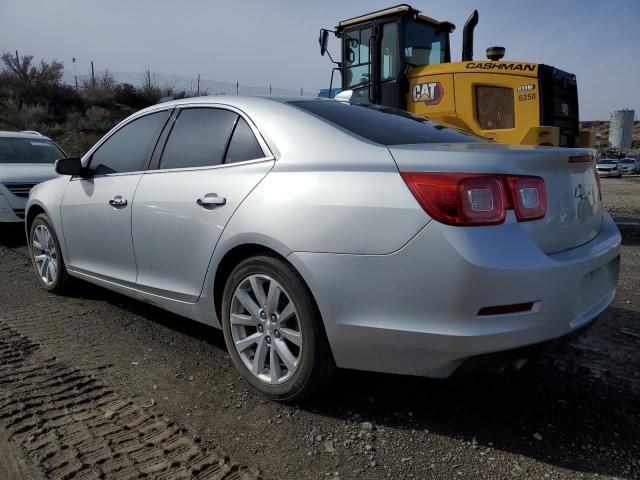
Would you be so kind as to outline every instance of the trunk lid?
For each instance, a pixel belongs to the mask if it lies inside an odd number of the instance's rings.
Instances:
[[[429,144],[388,146],[401,172],[443,172],[488,173],[538,176],[544,179],[547,192],[547,211],[544,218],[519,223],[531,239],[546,253],[552,253],[572,248],[588,242],[598,235],[602,225],[603,211],[599,197],[595,166],[591,150],[545,147],[514,146],[482,143],[484,144]],[[509,211],[507,222],[516,221],[513,211]]]

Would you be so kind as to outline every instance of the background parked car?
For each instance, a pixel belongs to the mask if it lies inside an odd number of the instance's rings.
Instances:
[[[637,159],[627,157],[619,160],[619,169],[621,174],[633,174],[640,173],[640,161]]]
[[[66,158],[64,151],[50,139],[36,132],[14,132],[0,131],[0,223],[20,223],[24,221],[25,207],[30,190],[36,185],[57,176],[54,169],[55,161],[61,158]]]
[[[596,166],[599,177],[600,176],[621,177],[621,172],[619,166],[619,160],[615,159],[610,159],[606,158],[598,161]]]

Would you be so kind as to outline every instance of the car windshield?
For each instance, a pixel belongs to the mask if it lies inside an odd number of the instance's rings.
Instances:
[[[291,101],[289,103],[323,119],[354,134],[376,143],[386,145],[441,143],[477,143],[485,141],[474,136],[449,128],[437,124],[422,117],[416,116],[395,108],[366,104],[350,104],[343,102],[317,99],[313,100]]]
[[[618,163],[617,160],[609,159],[605,159],[597,162],[599,164],[616,164]]]
[[[0,137],[0,164],[17,163],[51,164],[61,158],[65,157],[64,154],[56,144],[49,140],[44,138],[24,138]]]
[[[633,164],[636,162],[632,159],[624,159],[620,161],[620,163],[627,164]]]

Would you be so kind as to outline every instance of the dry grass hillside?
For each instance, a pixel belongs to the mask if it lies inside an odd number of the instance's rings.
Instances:
[[[595,129],[596,133],[596,136],[602,138],[601,142],[604,147],[605,141],[608,141],[609,133],[609,121],[585,121],[580,124],[580,129]],[[636,150],[640,149],[640,122],[635,122],[634,127],[633,136],[633,140],[632,149]]]

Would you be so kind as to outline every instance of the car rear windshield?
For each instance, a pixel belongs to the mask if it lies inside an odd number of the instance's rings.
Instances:
[[[289,101],[291,105],[298,107],[350,132],[373,142],[385,145],[438,143],[475,143],[484,141],[476,137],[448,128],[398,109],[388,107],[364,104],[351,104],[343,102],[317,99],[311,100]]]
[[[13,163],[29,163],[50,164],[61,158],[65,157],[64,153],[58,148],[56,144],[47,139],[31,138],[22,138],[0,137],[0,164]]]

